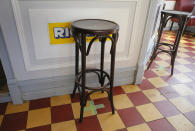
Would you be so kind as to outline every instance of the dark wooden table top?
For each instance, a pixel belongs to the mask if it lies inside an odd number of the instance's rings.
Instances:
[[[72,22],[71,27],[72,30],[74,31],[78,31],[84,33],[85,33],[111,33],[109,34],[117,32],[119,29],[119,25],[116,23],[111,21],[100,19],[83,19],[81,20],[80,20]]]

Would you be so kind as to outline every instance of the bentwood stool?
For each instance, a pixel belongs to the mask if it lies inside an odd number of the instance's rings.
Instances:
[[[73,98],[77,89],[78,89],[80,96],[80,107],[81,105],[80,114],[80,122],[82,122],[83,118],[84,108],[86,104],[87,100],[87,99],[91,94],[99,91],[103,92],[107,92],[111,105],[112,110],[112,114],[114,114],[113,95],[113,91],[112,93],[113,87],[114,76],[115,60],[116,45],[118,38],[118,34],[119,28],[118,24],[115,23],[111,21],[99,19],[85,19],[81,20],[75,21],[71,24],[71,30],[76,44],[75,45],[75,84],[72,96]],[[86,56],[88,56],[92,45],[98,39],[101,43],[101,52],[100,65],[100,69],[86,69]],[[110,74],[104,71],[104,53],[106,40],[110,40],[111,42],[111,50],[110,48],[111,61]],[[86,85],[86,73],[95,73],[98,77],[100,86],[98,87],[90,87]],[[89,43],[87,48],[86,46],[86,37],[89,36],[93,36],[93,38]],[[79,50],[81,53],[81,71],[79,71]],[[87,94],[85,92],[87,91],[91,91]]]
[[[175,60],[181,37],[184,31],[186,24],[188,21],[190,17],[189,18],[190,14],[191,13],[178,11],[170,10],[162,10],[161,15],[160,28],[159,26],[157,42],[154,48],[153,53],[150,59],[150,62],[147,69],[149,69],[153,61],[156,57],[158,54],[163,52],[168,53],[171,57],[171,75],[173,75],[174,65]],[[163,27],[164,29],[166,25],[169,20],[171,19],[174,18],[178,19],[178,28],[175,40],[173,44],[166,43],[160,42],[163,30]],[[162,47],[168,47],[168,49]]]

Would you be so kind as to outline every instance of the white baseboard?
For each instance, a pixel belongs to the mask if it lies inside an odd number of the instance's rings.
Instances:
[[[138,67],[139,71],[138,70],[136,79],[135,84],[141,84],[143,76],[144,76],[144,72],[147,67],[146,68],[147,64],[147,63],[149,59],[153,49],[154,45],[154,38],[152,38],[149,43],[148,49],[145,57],[143,62],[139,63]]]
[[[22,81],[18,82],[19,88],[21,92],[23,101],[24,100],[29,100],[43,98],[48,97],[61,95],[66,94],[71,94],[74,86],[74,77],[72,76],[63,76],[59,77],[49,78],[44,79],[34,80]],[[135,74],[136,68],[134,67],[130,67],[132,68],[123,69],[119,69],[115,71],[115,77],[114,86],[116,86],[128,84],[132,84],[134,81]],[[93,85],[95,80],[94,81],[94,77],[92,77],[87,80],[88,84]]]

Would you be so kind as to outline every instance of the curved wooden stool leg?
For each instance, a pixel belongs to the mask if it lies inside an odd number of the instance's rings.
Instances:
[[[85,103],[85,92],[86,76],[86,35],[82,34],[81,37],[81,44],[82,42],[81,47],[81,54],[82,60],[81,58],[82,62],[81,64],[82,68],[81,66],[82,70],[82,81],[81,94],[81,98],[80,103],[81,107],[80,112],[80,122],[82,122],[83,118],[84,109]]]

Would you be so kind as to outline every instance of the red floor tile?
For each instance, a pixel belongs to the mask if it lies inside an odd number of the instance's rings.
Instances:
[[[144,73],[144,77],[147,78],[157,77],[157,76],[154,72],[150,70],[146,70]]]
[[[176,131],[176,129],[165,119],[160,119],[158,120],[152,121],[148,123],[148,124],[152,130],[153,131]]]
[[[195,126],[195,111],[193,111],[191,112],[186,113],[184,114]]]
[[[114,87],[113,90],[113,95],[125,94],[123,93],[125,93],[123,89],[119,86],[118,87]]]
[[[140,89],[144,90],[156,88],[146,79],[144,80],[143,80],[141,84],[139,86]]]
[[[1,131],[12,131],[21,130],[26,128],[27,118],[28,112],[19,112],[21,113],[17,113],[5,115],[1,126]]]
[[[76,93],[74,97],[75,98],[71,98],[71,102],[73,103],[78,102],[80,102],[80,98],[79,93]],[[85,95],[89,94],[87,93],[86,91]],[[88,97],[88,100],[90,100],[90,97]]]
[[[133,103],[135,106],[141,105],[144,104],[150,103],[149,99],[145,96],[143,92],[140,91],[140,92],[131,93],[127,94],[127,95]]]
[[[195,53],[191,52],[186,52],[184,53],[190,56],[195,56]],[[188,59],[187,57],[186,59]]]
[[[129,108],[118,110],[118,114],[119,114],[122,120],[126,127],[133,126],[139,124],[144,123],[144,120],[134,106],[133,108]]]
[[[94,104],[96,105],[103,104],[104,106],[104,108],[97,109],[97,113],[100,114],[101,113],[110,112],[111,111],[111,107],[110,102],[108,99],[109,98],[100,98],[102,99],[98,99],[94,100]]]
[[[160,111],[163,116],[167,117],[179,114],[181,113],[178,111],[174,105],[173,105],[168,101],[158,101],[160,102],[155,102],[153,103],[159,111]]]
[[[52,123],[63,122],[61,121],[66,121],[74,119],[72,109],[70,104],[66,104],[68,105],[63,105],[59,106],[51,107],[51,117]]]
[[[127,131],[127,129],[125,128],[123,129],[115,130],[118,131]]]
[[[180,83],[180,81],[179,81],[173,77],[169,75],[170,76],[162,76],[161,78],[170,85],[172,85]]]
[[[80,102],[79,92],[78,94],[77,92],[73,98],[71,98],[72,103],[76,102]]]
[[[42,126],[29,129],[25,130],[28,131],[51,131],[51,125],[45,125],[47,126]]]
[[[83,118],[83,119],[82,123],[79,123],[79,119],[76,120],[76,124],[77,128],[78,131],[101,131],[102,130],[99,122],[97,118],[97,116],[91,116],[89,117]]]
[[[30,110],[37,109],[41,108],[50,107],[50,98],[42,98],[44,99],[31,100],[30,103],[29,108]]]
[[[156,60],[154,60],[150,67],[150,69],[156,68],[158,66],[154,61]],[[147,65],[148,67],[148,64]]]
[[[190,47],[185,47],[185,49],[187,49],[189,51],[195,51],[195,49],[189,46]]]
[[[0,115],[3,115],[5,113],[6,109],[8,103],[0,103]]]
[[[161,58],[157,56],[157,57],[154,59],[159,61],[162,60]]]
[[[193,44],[189,42],[190,43],[185,43],[185,45],[189,46],[193,46],[195,44]]]
[[[163,95],[169,99],[172,98],[179,97],[179,95],[175,90],[170,87],[163,87],[158,89]]]

